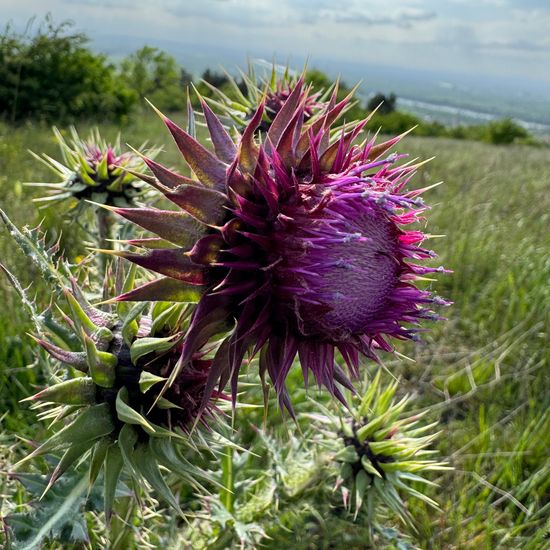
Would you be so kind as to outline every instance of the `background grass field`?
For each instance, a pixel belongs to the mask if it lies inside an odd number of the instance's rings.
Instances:
[[[418,407],[430,406],[430,416],[441,421],[438,448],[456,469],[438,478],[441,487],[432,491],[444,510],[440,515],[411,499],[411,511],[421,524],[420,545],[424,548],[509,548],[536,549],[548,547],[550,507],[550,387],[548,374],[550,301],[550,156],[547,149],[522,146],[500,147],[471,142],[408,137],[398,150],[423,158],[437,157],[422,169],[413,184],[420,187],[444,180],[444,184],[430,191],[425,198],[430,205],[428,233],[446,236],[428,242],[440,255],[438,262],[455,271],[433,284],[439,294],[455,302],[446,312],[449,321],[435,325],[423,344],[398,346],[398,350],[415,361],[386,357],[387,370],[403,380],[399,391],[415,394]],[[27,449],[17,438],[31,438],[44,429],[20,399],[29,395],[42,378],[32,363],[35,350],[25,332],[30,329],[16,294],[0,276],[0,417],[2,421],[0,468],[4,474],[11,463]],[[38,212],[30,201],[34,191],[21,185],[24,181],[49,181],[47,170],[28,155],[27,149],[54,155],[57,149],[49,128],[30,124],[15,128],[0,125],[0,204],[18,226],[36,224],[42,216],[52,235],[62,233],[69,257],[83,252],[78,235],[60,221],[62,212]],[[147,114],[122,129],[123,140],[137,147],[145,140],[166,145],[160,161],[177,166],[180,158],[159,120]],[[36,274],[2,229],[0,233],[0,259],[40,295],[41,286]],[[1,512],[7,512],[21,495],[2,474],[0,491],[5,497]],[[337,548],[335,539],[328,529],[320,539],[326,548]],[[102,131],[112,139],[119,129],[103,124]],[[278,549],[283,544],[274,539],[268,546]],[[348,535],[356,528],[347,526]]]

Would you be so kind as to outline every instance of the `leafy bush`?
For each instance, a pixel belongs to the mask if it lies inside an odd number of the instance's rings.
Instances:
[[[34,34],[18,34],[8,25],[0,36],[0,113],[11,122],[33,117],[58,122],[100,114],[102,119],[125,119],[136,99],[136,94],[117,79],[115,67],[108,63],[105,56],[92,53],[86,46],[88,39],[83,33],[69,33],[71,24],[67,22],[56,25],[48,15]]]
[[[501,120],[492,122],[486,126],[484,140],[494,144],[510,144],[519,140],[529,138],[529,132],[509,118],[506,118]]]
[[[175,59],[167,53],[151,46],[144,46],[123,60],[121,66],[121,76],[127,87],[133,90],[141,99],[147,98],[160,109],[171,111],[185,108],[184,89],[191,81],[191,77],[185,70],[180,67]]]
[[[378,112],[373,116],[369,125],[372,129],[380,127],[382,132],[386,134],[399,134],[411,129],[415,126],[423,124],[422,122],[418,117],[405,112],[396,111],[386,114],[379,114]]]
[[[396,110],[396,102],[397,98],[394,92],[387,96],[382,93],[376,93],[367,103],[367,110],[372,111],[378,107],[378,113],[384,115],[390,114]]]
[[[210,84],[215,87],[218,88],[222,87],[229,82],[229,78],[225,74],[216,72],[211,70],[207,68],[203,73],[201,77],[202,79]]]
[[[465,139],[485,142],[498,145],[508,145],[514,143],[520,143],[532,145],[537,145],[538,143],[534,137],[524,128],[509,118],[493,121],[487,124],[466,126],[461,125],[449,128],[444,128],[444,135],[457,139]]]

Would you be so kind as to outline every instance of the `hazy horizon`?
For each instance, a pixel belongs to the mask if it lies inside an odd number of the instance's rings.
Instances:
[[[183,66],[196,74],[209,67],[244,65],[248,57],[270,59],[300,67],[307,58],[311,66],[320,68],[333,76],[340,74],[350,81],[363,80],[365,90],[395,91],[404,97],[503,115],[550,123],[550,38],[547,33],[550,23],[550,3],[541,0],[450,0],[443,4],[433,0],[400,0],[389,5],[381,0],[317,0],[281,0],[277,1],[211,0],[194,1],[158,0],[154,5],[144,0],[49,0],[46,5],[38,0],[3,0],[3,19],[21,31],[34,14],[39,19],[49,11],[56,22],[69,19],[91,38],[93,48],[116,58],[147,44],[159,47],[174,55]]]

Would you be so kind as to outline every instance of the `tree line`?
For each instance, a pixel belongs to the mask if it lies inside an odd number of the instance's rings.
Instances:
[[[146,97],[163,111],[183,110],[185,103],[185,90],[193,81],[193,76],[169,54],[154,47],[145,46],[115,64],[104,55],[93,52],[89,47],[89,39],[84,33],[74,32],[69,22],[57,24],[48,16],[34,29],[19,33],[8,25],[0,35],[0,117],[9,122],[14,123],[28,119],[39,119],[47,122],[64,123],[86,118],[125,121]],[[378,93],[362,104],[356,103],[349,114],[350,118],[360,118],[379,106],[370,127],[381,126],[385,133],[400,133],[418,124],[415,135],[451,137],[461,139],[473,139],[495,143],[534,142],[526,130],[508,118],[484,125],[448,127],[436,122],[424,121],[411,114],[397,110],[397,96]],[[209,95],[210,91],[203,80],[221,89],[229,96],[234,92],[225,74],[207,69],[195,83],[202,95]],[[307,79],[319,88],[329,88],[334,81],[318,69],[308,70]],[[339,97],[344,97],[351,88],[342,82]]]

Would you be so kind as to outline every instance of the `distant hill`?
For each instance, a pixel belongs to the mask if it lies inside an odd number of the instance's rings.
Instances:
[[[411,69],[400,67],[315,58],[309,60],[310,67],[317,67],[333,77],[339,75],[350,84],[362,80],[361,93],[365,98],[376,92],[393,92],[398,96],[400,107],[417,115],[448,124],[477,124],[504,117],[511,117],[535,134],[550,134],[550,83],[542,80],[524,79],[520,82],[515,78],[504,76],[478,76],[460,72]],[[146,43],[161,48],[171,54],[188,70],[197,77],[208,67],[216,69],[222,66],[233,72],[235,67],[245,65],[247,57],[272,60],[274,51],[243,51],[238,48],[203,46],[198,50],[195,44],[170,40],[153,40],[135,36],[95,35],[93,47],[117,59],[137,49]],[[297,56],[288,61],[298,69],[305,63],[305,56]],[[287,58],[281,56],[280,61],[286,62]]]

